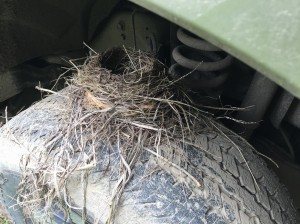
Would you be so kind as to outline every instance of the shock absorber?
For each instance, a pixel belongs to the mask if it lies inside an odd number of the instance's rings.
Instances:
[[[182,77],[182,81],[190,88],[197,89],[214,89],[219,87],[226,81],[227,75],[226,68],[231,64],[232,60],[232,56],[213,45],[185,30],[180,27],[177,31],[177,38],[183,44],[174,48],[172,52],[172,56],[175,62],[170,69],[171,74],[178,78]]]

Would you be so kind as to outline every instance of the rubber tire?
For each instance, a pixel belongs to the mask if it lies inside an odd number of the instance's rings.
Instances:
[[[126,187],[121,199],[121,203],[115,215],[115,223],[198,223],[244,223],[283,224],[296,223],[294,207],[285,187],[280,184],[278,179],[267,167],[264,161],[256,155],[248,145],[238,137],[233,135],[224,128],[221,129],[230,134],[233,143],[217,131],[203,124],[203,130],[194,146],[188,145],[179,149],[175,152],[165,148],[161,150],[160,154],[172,163],[158,158],[145,151],[140,160],[133,171],[133,177]],[[16,116],[0,129],[0,142],[2,155],[0,159],[0,171],[8,180],[3,186],[10,183],[9,172],[19,172],[19,162],[22,155],[27,153],[27,150],[38,145],[43,145],[52,132],[60,128],[61,120],[66,118],[60,109],[67,105],[64,97],[68,92],[68,88],[59,94],[49,96]],[[117,149],[110,150],[104,147],[99,149],[100,155],[96,169],[91,172],[87,191],[87,209],[90,223],[98,219],[99,223],[105,223],[109,212],[110,198],[114,184],[117,180],[118,166],[120,159]],[[83,205],[80,177],[75,175],[69,182],[68,193],[72,199],[73,205],[79,207]],[[247,163],[237,148],[234,144],[240,147]],[[246,164],[248,164],[254,177],[252,177]],[[255,185],[255,180],[259,187]]]

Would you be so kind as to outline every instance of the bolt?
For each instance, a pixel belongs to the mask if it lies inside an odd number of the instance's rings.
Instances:
[[[117,28],[122,31],[126,30],[125,29],[125,25],[124,21],[120,21],[117,25]]]
[[[125,41],[126,39],[126,35],[125,34],[121,34],[122,40]]]

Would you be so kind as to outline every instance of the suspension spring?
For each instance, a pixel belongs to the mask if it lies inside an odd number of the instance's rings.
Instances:
[[[231,56],[220,49],[213,45],[185,30],[180,27],[177,31],[177,38],[183,44],[174,48],[172,52],[172,56],[175,62],[176,63],[171,66],[170,71],[174,76],[178,77],[187,76],[183,78],[184,83],[188,85],[188,87],[192,88],[207,89],[213,89],[219,87],[226,81],[227,75],[226,68],[231,64],[232,60],[232,56]]]

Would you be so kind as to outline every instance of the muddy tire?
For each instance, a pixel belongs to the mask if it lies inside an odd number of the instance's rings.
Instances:
[[[161,149],[159,158],[145,150],[133,171],[133,177],[126,187],[115,215],[115,223],[198,223],[243,223],[284,224],[295,223],[295,212],[291,200],[285,187],[280,184],[278,179],[267,167],[264,161],[256,155],[248,145],[238,137],[231,135],[231,141],[217,131],[203,125],[203,130],[195,144],[189,144],[175,151],[167,148]],[[43,144],[52,131],[60,127],[60,120],[64,118],[59,109],[65,106],[65,98],[58,95],[52,95],[19,114],[0,129],[0,143],[1,147],[0,166],[0,171],[3,182],[0,181],[1,191],[0,197],[2,204],[9,206],[9,199],[14,193],[6,191],[16,184],[16,178],[10,178],[11,172],[18,173],[20,157],[34,146]],[[98,161],[97,167],[89,175],[86,200],[87,204],[88,222],[105,223],[109,215],[110,201],[114,185],[117,181],[118,169],[117,169],[120,159],[117,149],[108,150],[104,147],[99,149],[101,157]],[[68,192],[74,207],[82,207],[83,201],[80,179],[80,175],[75,175],[68,183]],[[11,216],[19,215],[10,210]],[[16,216],[17,223],[20,218]],[[236,146],[241,149],[241,153]]]

